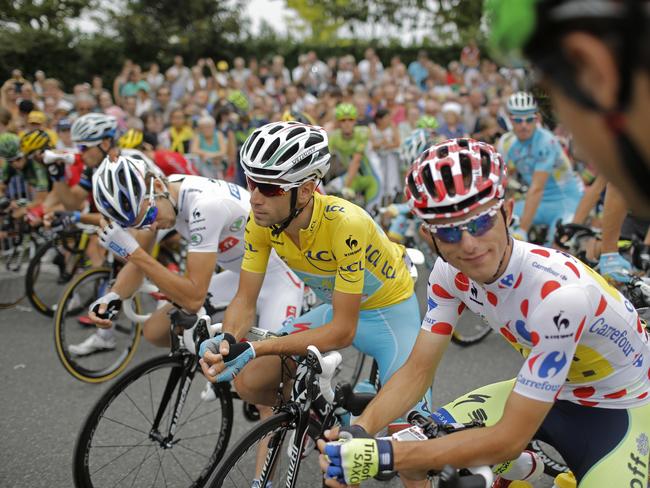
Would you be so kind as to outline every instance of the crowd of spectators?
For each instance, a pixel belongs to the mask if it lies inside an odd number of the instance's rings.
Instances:
[[[144,132],[144,143],[153,148],[170,150],[187,155],[207,175],[237,178],[238,148],[253,129],[271,121],[300,116],[329,130],[335,128],[334,108],[341,102],[354,104],[359,114],[357,124],[369,126],[372,136],[372,147],[382,159],[396,158],[401,141],[415,128],[416,121],[423,115],[434,117],[440,122],[438,132],[441,137],[471,136],[493,143],[510,127],[504,111],[504,100],[522,84],[522,73],[499,67],[488,59],[482,58],[475,44],[471,43],[462,50],[458,59],[444,66],[429,58],[427,51],[420,51],[416,59],[407,65],[399,56],[393,56],[385,65],[370,47],[359,60],[350,55],[320,59],[314,51],[299,55],[295,68],[290,70],[280,54],[264,60],[235,58],[231,66],[227,61],[201,57],[193,66],[187,66],[182,56],[176,56],[172,65],[163,70],[156,62],[143,66],[127,60],[119,74],[112,80],[98,74],[66,92],[61,82],[40,70],[29,76],[15,69],[0,90],[0,132],[9,131],[20,134],[38,128],[48,131],[58,149],[71,149],[70,127],[76,118],[89,112],[101,112],[117,117],[120,133],[135,128]]]

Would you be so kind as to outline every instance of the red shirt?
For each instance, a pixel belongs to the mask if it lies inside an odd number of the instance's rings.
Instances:
[[[161,149],[153,151],[153,158],[156,165],[168,176],[172,174],[184,174],[201,176],[200,174],[191,162],[186,160],[182,154],[168,150]]]

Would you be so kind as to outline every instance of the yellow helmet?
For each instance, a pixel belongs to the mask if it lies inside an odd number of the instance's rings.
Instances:
[[[120,137],[118,141],[118,146],[123,149],[135,149],[139,147],[143,142],[143,132],[136,129],[130,129]]]
[[[308,114],[289,110],[286,110],[281,117],[281,121],[285,122],[296,121],[305,124],[312,125],[316,125],[315,120],[310,116]]]
[[[36,151],[49,148],[52,146],[50,137],[48,133],[39,129],[38,129],[25,133],[21,138],[20,145],[21,143],[21,152],[27,156]]]

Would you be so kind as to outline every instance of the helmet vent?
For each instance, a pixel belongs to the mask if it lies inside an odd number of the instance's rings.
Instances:
[[[287,150],[282,155],[275,164],[280,165],[291,159],[292,157],[296,155],[299,149],[299,144],[295,143]]]
[[[287,136],[287,140],[289,140],[307,131],[302,127],[297,127],[299,128],[292,129]]]
[[[410,191],[416,200],[420,200],[421,199],[421,195],[414,180],[413,174],[414,173],[410,172],[407,177],[407,184]]]
[[[437,158],[441,159],[447,157],[449,153],[449,150],[447,146],[445,145],[440,147],[439,147],[436,152],[436,154]]]
[[[469,155],[465,153],[461,153],[459,156],[459,159],[463,181],[463,184],[466,189],[470,188],[472,184],[472,164],[471,159]]]
[[[259,152],[263,146],[264,144],[264,139],[259,139],[253,150],[251,157],[252,161],[256,159]]]
[[[488,179],[491,172],[491,159],[489,153],[482,149],[480,150],[481,164],[482,179]]]
[[[307,141],[304,148],[308,148],[312,146],[323,142],[324,140],[322,136],[322,135],[316,133],[312,133]]]
[[[422,173],[422,179],[426,189],[429,194],[435,198],[438,198],[438,193],[433,182],[433,178],[432,176],[430,167],[428,165],[423,168]]]
[[[274,127],[268,131],[268,134],[274,134],[280,130],[281,130],[284,128],[280,125],[276,125],[278,126]]]
[[[265,162],[269,160],[275,153],[279,147],[280,145],[280,140],[277,138],[273,140],[273,141],[267,149],[261,159]],[[253,155],[253,159],[255,159],[255,155]]]
[[[449,165],[445,165],[440,168],[440,172],[442,177],[443,182],[448,194],[452,197],[456,195],[456,190],[452,173],[451,167]]]

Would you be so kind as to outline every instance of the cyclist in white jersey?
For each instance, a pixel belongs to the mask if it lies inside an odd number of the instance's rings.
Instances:
[[[366,464],[369,476],[384,468],[406,472],[406,477],[420,479],[428,469],[440,469],[447,464],[457,467],[496,464],[517,458],[534,436],[556,447],[582,487],[647,486],[650,427],[650,351],[647,332],[632,304],[595,272],[568,254],[513,239],[507,230],[514,202],[504,200],[506,170],[502,159],[492,146],[469,139],[449,140],[424,151],[407,176],[407,196],[415,214],[424,220],[440,255],[431,274],[428,286],[428,310],[411,356],[357,420],[357,432],[375,433],[415,400],[430,385],[462,310],[467,307],[483,318],[526,358],[516,379],[481,388],[431,414],[435,422],[470,422],[472,411],[482,408],[487,426],[423,442],[370,441],[378,454]],[[320,444],[330,460],[322,465],[332,478],[328,485],[337,487],[355,468],[352,461],[368,444],[368,439],[353,439],[349,442]]]
[[[130,296],[137,290],[146,275],[171,301],[191,312],[197,312],[208,297],[212,305],[228,303],[236,292],[241,264],[244,254],[244,231],[250,208],[248,192],[235,184],[197,176],[173,175],[167,179],[140,160],[120,156],[115,162],[105,160],[93,177],[93,196],[98,210],[112,222],[101,231],[100,238],[103,246],[127,261],[110,291],[90,306],[90,318],[101,328],[83,343],[70,348],[74,354],[87,354],[97,350],[114,348],[110,318],[100,318],[108,310],[114,316],[122,299]],[[276,255],[271,255],[269,272],[264,281],[258,303],[259,327],[275,330],[288,318],[298,316],[302,305],[303,283]],[[180,276],[167,269],[144,251],[153,244],[157,230],[174,228],[188,241],[187,275]],[[166,313],[170,305],[155,312],[144,328],[144,336],[155,345],[166,346],[169,340],[169,320]],[[138,229],[138,241],[125,227]],[[225,271],[213,273],[217,264]]]

